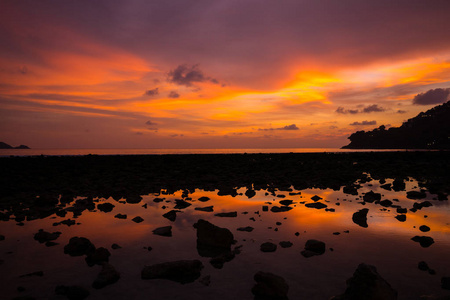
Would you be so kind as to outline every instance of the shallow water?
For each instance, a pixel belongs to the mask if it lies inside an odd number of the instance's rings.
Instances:
[[[194,190],[189,193],[191,206],[181,210],[174,223],[161,216],[175,207],[175,199],[182,199],[183,191],[145,195],[139,204],[129,204],[122,200],[99,198],[97,204],[107,202],[116,206],[109,214],[98,210],[85,210],[75,219],[70,211],[64,218],[55,216],[24,222],[24,226],[17,226],[14,220],[0,223],[0,234],[7,236],[0,244],[0,252],[3,296],[7,299],[23,295],[31,295],[39,299],[66,299],[61,296],[56,296],[54,290],[57,285],[80,285],[89,289],[91,299],[253,299],[251,289],[255,283],[253,277],[257,271],[271,272],[284,278],[290,287],[288,295],[290,299],[326,299],[344,292],[347,279],[351,277],[357,266],[363,262],[377,267],[378,273],[399,293],[399,299],[418,299],[422,295],[450,295],[440,285],[441,276],[450,276],[450,262],[448,255],[450,248],[450,206],[448,201],[432,200],[437,196],[427,193],[425,199],[413,200],[406,197],[407,191],[420,189],[413,178],[406,182],[406,191],[398,192],[382,189],[376,179],[362,184],[357,196],[345,194],[341,191],[313,189],[268,192],[260,189],[251,199],[245,196],[246,188],[240,188],[236,197],[218,195],[218,191]],[[218,226],[230,229],[242,251],[221,269],[214,268],[206,258],[199,256],[196,246],[196,229],[192,226],[199,219],[204,219]],[[72,257],[64,253],[63,248],[73,236],[87,237],[96,247],[107,247],[111,253],[109,261],[122,275],[119,281],[100,290],[93,289],[91,285],[100,270],[100,266],[88,267],[83,256]],[[143,266],[183,259],[200,259],[204,266],[201,278],[210,274],[212,283],[207,287],[198,281],[185,284],[160,279],[142,280],[140,274]],[[408,209],[406,222],[397,221],[395,208],[382,206],[375,203],[361,204],[363,194],[372,190],[383,195],[381,199],[390,199],[394,204]],[[322,255],[305,258],[300,254],[308,238],[326,242],[326,252]],[[32,238],[40,229],[50,232],[61,231],[57,246],[47,247]],[[269,241],[277,244],[281,241],[290,241],[294,245],[289,248],[278,247],[274,253],[260,252],[260,244]],[[368,228],[363,228],[352,221],[353,213],[363,208],[368,208]],[[334,208],[336,212],[304,207],[317,194],[329,208]],[[285,199],[294,200],[292,211],[271,213],[270,208]],[[433,237],[435,243],[426,249],[410,239],[416,235]],[[156,227],[172,225],[172,238],[151,234]],[[436,271],[435,275],[418,270],[418,261],[424,261]],[[414,203],[429,200],[433,205],[414,212],[410,211]],[[238,215],[234,218],[216,217],[215,213],[237,211]],[[69,218],[77,221],[80,225],[51,225]],[[18,277],[42,269],[44,276]],[[196,211],[195,207],[212,206],[215,212]],[[254,227],[253,232],[242,232],[235,229],[246,226]],[[432,228],[428,233],[418,230],[422,224]],[[138,224],[130,220],[138,215],[145,220]],[[117,213],[128,214],[125,220],[114,218]],[[197,201],[202,195],[211,198],[206,202]],[[114,242],[123,248],[115,250],[110,249]],[[166,198],[163,202],[155,203],[154,197]],[[25,287],[25,292],[17,292],[17,286]],[[268,205],[269,211],[262,211],[262,205]],[[73,202],[64,207],[72,207]],[[149,245],[153,251],[146,250]]]

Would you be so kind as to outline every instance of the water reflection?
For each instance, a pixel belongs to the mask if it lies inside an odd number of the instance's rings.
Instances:
[[[346,194],[342,190],[320,189],[295,190],[291,187],[270,190],[237,188],[233,192],[206,191],[201,189],[172,191],[162,190],[130,202],[123,198],[60,197],[43,207],[37,199],[39,214],[28,219],[14,214],[1,224],[1,233],[6,237],[0,244],[4,292],[6,299],[21,295],[32,295],[39,299],[55,299],[54,290],[57,285],[80,285],[90,289],[92,297],[96,299],[125,298],[142,299],[151,292],[155,299],[189,299],[193,297],[223,299],[251,299],[252,275],[261,270],[272,272],[283,277],[290,286],[289,294],[292,298],[327,299],[345,290],[345,280],[351,276],[356,266],[363,262],[375,265],[380,273],[399,292],[399,299],[416,299],[418,295],[446,294],[440,287],[440,277],[449,275],[450,261],[446,258],[450,249],[450,208],[447,201],[432,200],[437,196],[426,192],[424,199],[409,199],[405,190],[395,191],[380,187],[393,183],[393,179],[361,181],[356,195]],[[72,257],[64,254],[63,247],[75,236],[88,238],[95,247],[105,247],[111,254],[109,261],[121,274],[120,281],[99,290],[89,288],[102,267],[85,265],[83,257]],[[202,277],[210,276],[210,286],[198,282],[183,285],[162,279],[143,281],[139,277],[142,267],[170,261],[199,259],[203,264]],[[207,255],[198,251],[197,229],[193,226],[200,219],[229,230],[236,241],[232,248],[238,251]],[[324,255],[305,258],[300,253],[310,238],[324,242],[326,246]],[[58,245],[47,247],[32,238],[41,229],[50,233],[61,231],[61,235],[52,241]],[[267,241],[277,245],[281,242],[291,242],[294,246],[285,248],[278,246],[275,252],[260,252],[260,246]],[[354,213],[367,208],[367,228],[361,227],[352,220]],[[410,239],[415,236],[430,236],[435,243],[425,248]],[[172,225],[172,237],[167,237],[153,234],[154,229]],[[418,261],[425,261],[437,274],[433,275],[417,270]],[[409,178],[405,185],[407,191],[420,190],[418,181]],[[364,195],[370,192],[381,195],[380,201],[364,202]],[[398,214],[397,208],[406,208],[406,220],[401,222],[395,218]],[[413,212],[414,203],[429,201],[432,205]],[[307,207],[311,203],[323,203],[328,210]],[[289,211],[271,212],[273,206],[293,208]],[[237,217],[220,217],[215,214],[237,212]],[[19,276],[42,270],[45,276]],[[175,219],[162,215],[176,209]],[[426,224],[431,230],[423,233],[418,229]],[[195,210],[212,205],[212,211]],[[224,255],[223,262],[216,263],[218,255]],[[243,227],[252,227],[251,231],[236,230]],[[132,220],[137,217],[143,218],[138,224]],[[112,244],[120,245],[120,249],[111,249]],[[18,292],[17,287],[23,287],[26,291]]]

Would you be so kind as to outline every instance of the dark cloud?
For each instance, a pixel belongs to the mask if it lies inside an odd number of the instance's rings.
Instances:
[[[407,111],[403,110],[397,110],[396,113],[401,114],[407,113]]]
[[[376,104],[372,104],[374,105],[370,105],[362,109],[364,110],[360,111],[364,113],[379,112],[382,112],[386,110],[385,108],[381,107]]]
[[[149,119],[145,124],[149,126],[157,125],[158,124],[151,121]]]
[[[428,92],[418,94],[414,97],[413,102],[413,104],[419,105],[423,105],[440,104],[446,102],[450,97],[450,88],[436,88],[438,89],[433,89],[426,91]]]
[[[136,135],[143,135],[143,132],[136,132]]]
[[[153,88],[155,89],[147,90],[145,93],[145,95],[150,96],[155,96],[159,94],[159,88]]]
[[[168,73],[169,81],[179,85],[183,85],[189,87],[196,83],[209,81],[216,84],[220,83],[216,79],[206,76],[199,68],[198,64],[190,66],[185,64],[179,66],[173,70]]]
[[[363,125],[361,126],[370,125],[375,125],[378,123],[375,120],[371,121],[367,121],[365,120],[361,122],[354,122],[348,125],[356,126],[360,126]]]
[[[180,96],[180,94],[174,91],[171,91],[168,96],[170,98],[179,98]]]
[[[295,125],[297,124],[290,124],[292,125],[287,125],[283,127],[277,128],[260,128],[257,130],[261,131],[265,131],[282,130],[299,130],[299,128]]]
[[[382,112],[386,111],[386,109],[382,107],[377,105],[378,104],[372,104],[374,105],[370,105],[359,110],[357,109],[346,109],[343,107],[338,107],[335,112],[341,114],[350,114],[367,113],[378,112]]]

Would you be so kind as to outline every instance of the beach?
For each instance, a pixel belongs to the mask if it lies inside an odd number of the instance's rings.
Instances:
[[[371,292],[404,299],[438,299],[450,296],[447,280],[450,275],[450,206],[448,202],[450,159],[447,151],[401,152],[242,154],[118,155],[0,157],[0,165],[2,169],[0,203],[0,267],[3,274],[3,298],[32,299],[308,299],[350,299],[347,279],[356,276],[355,270],[368,270],[374,274],[377,288]]]

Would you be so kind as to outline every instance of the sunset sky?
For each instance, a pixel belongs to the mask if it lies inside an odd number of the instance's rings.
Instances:
[[[0,8],[0,140],[14,146],[25,144],[33,148],[219,148],[340,147],[348,143],[347,136],[358,130],[371,130],[382,125],[395,126],[425,110],[450,99],[450,0],[379,0],[373,1],[347,0],[247,1],[243,0],[195,1],[162,0],[92,1],[41,1],[1,0]]]

